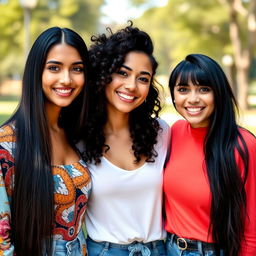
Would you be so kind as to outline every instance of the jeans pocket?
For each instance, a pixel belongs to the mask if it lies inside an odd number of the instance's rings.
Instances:
[[[109,249],[105,248],[104,244],[102,244],[92,241],[94,240],[88,239],[86,240],[87,244],[87,250],[88,256],[106,256],[106,254],[108,250]]]
[[[166,256],[166,251],[165,244],[163,243],[159,243],[156,245],[156,249],[155,247],[152,252],[152,256]]]

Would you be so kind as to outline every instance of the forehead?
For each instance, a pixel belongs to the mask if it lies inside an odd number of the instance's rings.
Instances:
[[[152,72],[152,65],[151,61],[149,57],[146,53],[134,51],[130,51],[132,52],[127,53],[125,57],[124,62],[123,64],[128,66],[131,67],[136,67],[144,71]]]
[[[180,72],[177,77],[175,85],[182,85],[193,86],[191,85],[197,86],[204,85],[212,87],[211,86],[211,85],[208,78],[204,72]]]
[[[61,60],[68,59],[75,59],[80,60],[81,58],[81,57],[78,51],[73,47],[65,43],[59,43],[61,44],[57,44],[51,47],[47,55],[47,59],[63,59]]]

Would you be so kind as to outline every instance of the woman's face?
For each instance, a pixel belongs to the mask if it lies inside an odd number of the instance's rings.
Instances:
[[[132,51],[127,54],[124,62],[121,67],[117,72],[112,74],[112,81],[106,86],[105,93],[107,100],[107,108],[108,112],[112,111],[113,112],[129,113],[130,112],[142,104],[145,100],[148,94],[153,74],[152,66],[151,62],[149,58],[145,53],[141,52]]]
[[[52,47],[48,53],[45,65],[42,76],[42,86],[44,94],[46,98],[46,106],[53,106],[61,108],[70,105],[74,99],[78,96],[81,91],[83,87],[85,82],[84,69],[85,68],[81,57],[77,50],[71,46],[66,44],[57,44]]]
[[[178,113],[184,117],[190,124],[194,128],[203,127],[207,127],[210,122],[210,118],[214,111],[214,94],[212,88],[208,86],[204,85],[194,85],[190,80],[187,85],[180,84],[178,79],[174,88],[174,94],[175,106]]]

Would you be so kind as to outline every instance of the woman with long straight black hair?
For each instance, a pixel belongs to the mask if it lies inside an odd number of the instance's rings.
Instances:
[[[174,106],[185,120],[179,120],[173,125],[171,130],[172,138],[170,147],[171,151],[170,158],[165,170],[164,179],[165,206],[166,212],[167,248],[168,256],[188,255],[193,256],[203,255],[252,256],[256,256],[256,138],[245,129],[238,126],[235,116],[237,104],[227,79],[221,68],[213,59],[201,54],[190,54],[174,68],[170,76],[169,86]]]
[[[49,255],[74,255],[78,256],[86,254],[85,239],[81,227],[84,217],[91,185],[90,178],[87,168],[74,146],[84,128],[87,108],[87,90],[86,83],[89,64],[87,48],[82,38],[75,31],[65,28],[52,27],[43,32],[36,40],[31,49],[27,59],[23,79],[22,97],[16,112],[0,129],[0,255],[34,256]]]

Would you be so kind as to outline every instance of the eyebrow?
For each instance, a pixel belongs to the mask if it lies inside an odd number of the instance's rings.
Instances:
[[[49,62],[48,60],[46,64],[56,64],[60,65],[64,64],[58,61],[53,60],[49,60]],[[83,64],[83,62],[82,61],[78,61],[71,64],[74,65]]]
[[[151,76],[150,72],[145,71],[141,71],[140,74],[145,75],[147,75],[151,77]],[[128,70],[132,71],[132,68],[129,67],[123,64],[122,67]]]

